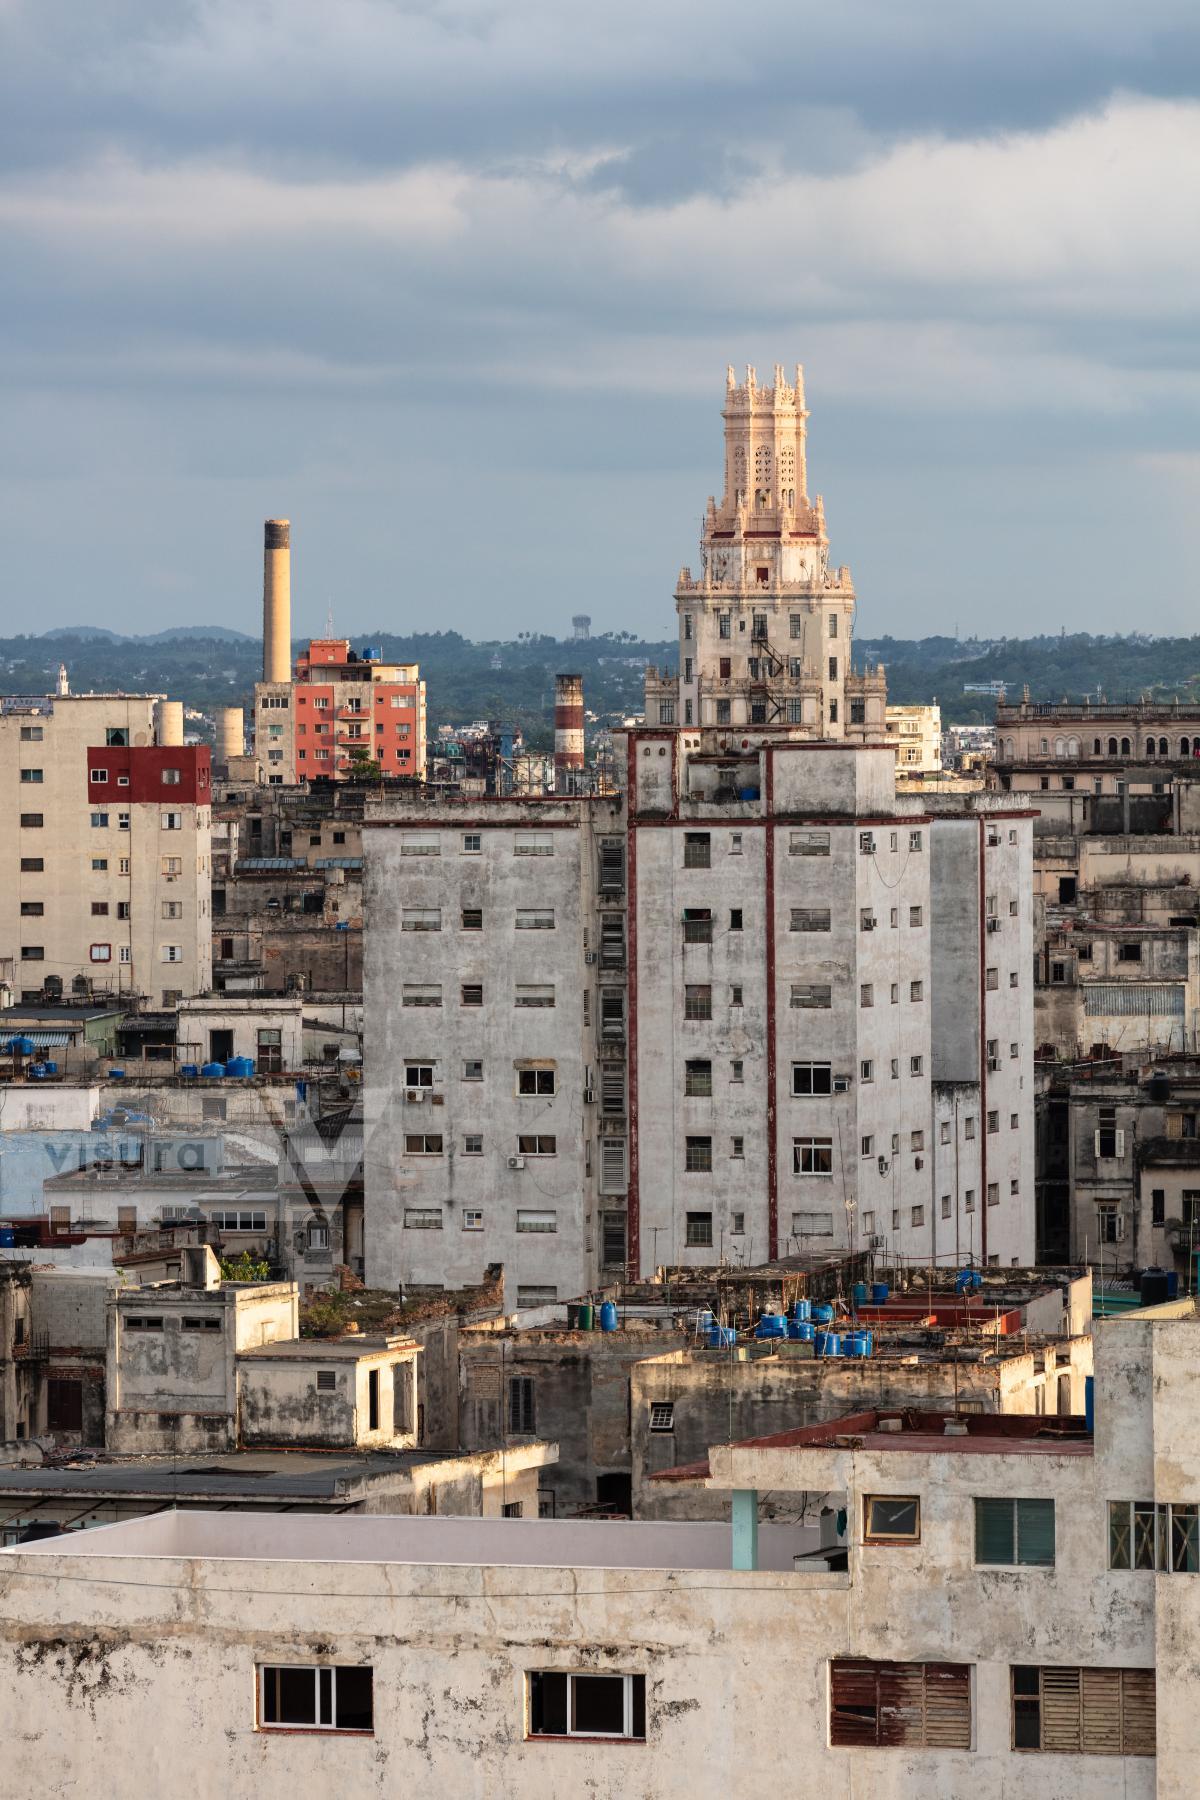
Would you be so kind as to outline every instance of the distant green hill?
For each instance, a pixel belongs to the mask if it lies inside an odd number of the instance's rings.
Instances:
[[[1020,639],[960,640],[942,635],[916,640],[881,638],[855,640],[855,665],[884,662],[890,699],[896,702],[940,702],[945,723],[989,722],[995,712],[991,696],[964,692],[967,684],[1004,680],[1011,700],[1026,688],[1038,702],[1100,694],[1115,700],[1147,695],[1200,702],[1200,638],[1111,637],[1077,634]],[[494,717],[521,727],[531,745],[548,748],[552,744],[554,674],[565,670],[583,675],[587,709],[607,723],[641,711],[644,665],[677,666],[677,641],[641,641],[626,632],[566,642],[530,633],[509,641],[474,642],[453,631],[404,636],[371,630],[352,635],[355,646],[373,645],[392,661],[418,661],[427,684],[431,725]],[[66,663],[73,690],[162,691],[203,712],[227,702],[248,705],[260,667],[260,641],[223,627],[181,627],[144,637],[122,637],[88,626],[0,640],[0,691],[18,695],[51,691],[60,661]]]

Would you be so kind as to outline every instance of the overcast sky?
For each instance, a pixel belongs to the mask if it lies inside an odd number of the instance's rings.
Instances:
[[[88,622],[131,631],[207,621],[258,630],[263,517],[291,515],[296,631],[385,629],[457,628],[474,637],[566,630],[576,610],[604,628],[667,634],[678,567],[693,563],[703,502],[720,483],[724,365],[806,364],[811,488],[824,494],[833,556],[856,576],[860,633],[1196,630],[1200,271],[1200,37],[1193,0],[1010,0],[1002,9],[947,0],[843,0],[836,6],[761,0],[752,8],[681,0],[40,0],[0,0],[0,632]]]

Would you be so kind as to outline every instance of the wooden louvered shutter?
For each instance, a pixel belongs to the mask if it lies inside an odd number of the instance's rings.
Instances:
[[[968,1665],[931,1663],[925,1665],[925,1722],[924,1743],[931,1747],[971,1749],[970,1674]]]
[[[923,1741],[924,1721],[924,1668],[919,1664],[884,1663],[879,1665],[879,1745],[891,1747],[918,1744]]]
[[[878,1741],[879,1694],[877,1665],[870,1662],[845,1659],[832,1661],[830,1671],[830,1743],[835,1746],[874,1746]]]
[[[1080,1671],[1076,1668],[1044,1668],[1041,1672],[1041,1747],[1043,1751],[1076,1752],[1080,1751]]]
[[[1124,1753],[1130,1755],[1154,1755],[1156,1748],[1156,1691],[1154,1670],[1123,1670],[1122,1675],[1122,1745]]]
[[[1121,1670],[1084,1669],[1080,1671],[1081,1703],[1081,1749],[1088,1754],[1120,1755],[1122,1740],[1121,1715]]]

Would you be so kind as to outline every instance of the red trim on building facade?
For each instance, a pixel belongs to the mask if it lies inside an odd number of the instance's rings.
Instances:
[[[979,1032],[980,1080],[980,1151],[981,1263],[986,1268],[988,1261],[988,1138],[986,956],[986,879],[985,858],[987,817],[982,814],[979,819],[978,886],[979,987],[980,1009]]]
[[[627,1062],[629,1147],[627,1186],[627,1259],[635,1279],[641,1278],[640,1247],[640,1163],[638,1085],[638,975],[636,748],[632,735],[627,746],[626,918],[627,922]]]
[[[767,829],[764,839],[764,859],[766,971],[767,1145],[768,1197],[768,1259],[773,1260],[778,1256],[778,1164],[776,1070],[776,946],[775,923],[775,829]],[[773,753],[768,748],[764,754],[766,823],[773,826]]]

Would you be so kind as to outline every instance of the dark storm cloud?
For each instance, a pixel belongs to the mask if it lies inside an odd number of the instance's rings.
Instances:
[[[439,617],[470,631],[555,626],[577,605],[614,627],[668,624],[670,587],[720,467],[719,408],[725,361],[804,359],[809,370],[813,478],[827,497],[835,554],[853,562],[867,630],[980,626],[1001,607],[1009,626],[1129,623],[1129,552],[1111,540],[1114,514],[1138,520],[1138,570],[1172,627],[1191,576],[1200,255],[1196,245],[1197,33],[1182,4],[960,7],[857,3],[819,10],[765,0],[750,13],[694,0],[571,8],[556,0],[399,4],[392,0],[117,0],[102,8],[0,0],[0,224],[6,243],[0,510],[9,627],[30,615],[141,626],[167,603],[242,624],[253,601],[257,520],[283,510],[297,521],[297,591],[317,626],[332,593],[347,624],[420,615],[434,593]]]

